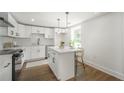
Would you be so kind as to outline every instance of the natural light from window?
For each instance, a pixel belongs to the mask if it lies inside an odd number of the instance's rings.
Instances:
[[[73,27],[71,29],[71,46],[73,46],[75,48],[80,48],[81,46],[81,25],[77,25],[79,26]]]

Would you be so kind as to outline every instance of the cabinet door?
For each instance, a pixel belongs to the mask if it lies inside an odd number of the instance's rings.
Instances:
[[[15,37],[17,29],[17,24],[16,20],[12,17],[10,13],[2,13],[4,12],[0,13],[1,17],[2,17],[7,21],[8,21],[13,25],[15,26],[13,27],[0,27],[0,36],[8,36]]]
[[[36,52],[36,48],[35,47],[31,47],[31,57],[32,59],[36,58],[37,53]]]
[[[31,47],[26,47],[24,51],[24,60],[30,60],[31,58]]]
[[[45,38],[54,38],[54,30],[51,28],[45,28],[44,32],[45,30]]]
[[[53,68],[53,56],[51,51],[48,51],[48,63],[51,69],[53,70],[54,66]]]
[[[32,33],[37,34],[44,34],[44,28],[42,27],[38,27],[32,26]]]
[[[31,48],[31,57],[32,59],[39,58],[40,51],[38,47],[36,46],[35,46]]]
[[[36,34],[40,32],[37,30],[38,28],[34,26],[32,26],[32,33]]]
[[[38,27],[39,33],[42,34],[46,34],[44,32],[44,28],[42,27]]]
[[[40,51],[39,57],[41,58],[45,58],[45,46],[41,46],[39,47]]]
[[[41,57],[40,53],[41,55],[41,51],[40,47],[36,47],[36,54],[38,54],[34,57],[38,58],[42,58]]]
[[[25,37],[30,38],[31,36],[32,27],[30,26],[25,26]]]
[[[0,27],[0,36],[8,36],[8,28],[6,27]]]
[[[8,13],[8,21],[15,27],[8,27],[8,36],[16,37],[14,36],[16,36],[17,28],[17,24],[16,20],[12,17],[10,13]]]
[[[25,26],[21,24],[18,24],[18,35],[19,33],[18,37],[22,38],[25,37]]]
[[[1,58],[0,63],[0,81],[11,81],[12,79],[12,55],[2,55],[1,57],[0,55],[0,60]]]
[[[49,31],[50,35],[49,33],[50,37],[50,38],[54,38],[54,29],[51,28]]]

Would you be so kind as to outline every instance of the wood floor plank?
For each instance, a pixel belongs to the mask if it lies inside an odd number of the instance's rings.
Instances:
[[[20,81],[57,81],[57,79],[49,67],[48,64],[43,65],[34,67],[27,68],[23,68],[17,80]],[[77,73],[75,78],[70,79],[67,81],[120,81],[120,80],[112,76],[107,74],[92,67],[87,65],[85,65],[85,70],[83,69],[83,65],[80,63],[78,63],[77,69]]]

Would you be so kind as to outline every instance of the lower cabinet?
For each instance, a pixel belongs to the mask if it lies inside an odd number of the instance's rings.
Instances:
[[[35,46],[31,48],[31,57],[32,59],[39,58],[45,58],[45,46]]]
[[[24,60],[26,61],[31,59],[31,47],[25,47],[24,50]]]
[[[53,72],[57,79],[62,81],[63,80],[67,80],[73,78],[75,73],[74,72],[74,52],[66,53],[59,53],[53,50],[54,51],[50,50],[48,52],[48,62],[49,66]]]
[[[28,60],[40,58],[45,58],[45,46],[34,46],[30,47],[26,47],[24,52],[25,60]]]
[[[59,79],[58,70],[57,58],[58,57],[54,55],[56,54],[52,51],[48,53],[48,59],[49,65],[52,70],[58,79]]]
[[[12,79],[12,55],[0,55],[0,81],[11,81]]]

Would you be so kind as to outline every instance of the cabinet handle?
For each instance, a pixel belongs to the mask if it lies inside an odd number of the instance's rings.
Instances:
[[[5,66],[3,67],[6,68],[11,64],[9,63]]]
[[[15,34],[13,33],[15,32],[11,31],[11,35]]]
[[[48,59],[50,57],[48,52]]]
[[[55,63],[55,58],[53,58],[53,63]]]

